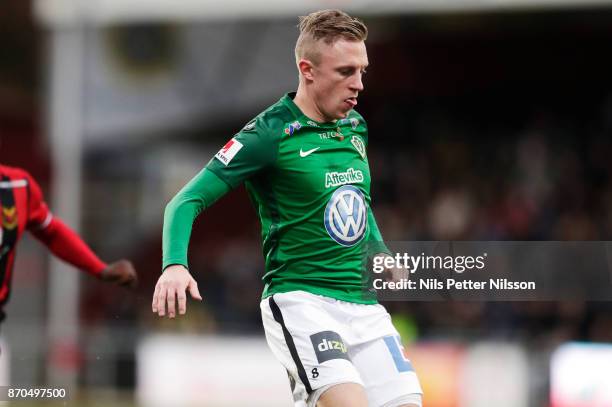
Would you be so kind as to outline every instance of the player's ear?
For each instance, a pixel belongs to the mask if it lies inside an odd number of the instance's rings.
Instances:
[[[313,64],[310,60],[304,59],[300,59],[298,63],[298,69],[301,75],[302,76],[307,80],[313,81],[314,77],[313,70],[314,65]]]

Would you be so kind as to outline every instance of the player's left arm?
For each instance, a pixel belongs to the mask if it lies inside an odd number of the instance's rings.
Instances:
[[[374,257],[393,257],[392,253],[385,244],[373,213],[371,207],[368,207],[368,227],[369,231],[368,240],[368,252]],[[369,139],[368,134],[368,127],[366,122],[362,116],[355,112],[357,118],[361,124],[358,128],[365,144],[367,149]],[[403,278],[405,278],[405,270],[394,267],[386,270],[391,280],[398,281]]]
[[[368,249],[369,253],[378,256],[391,255],[390,251],[385,244],[375,218],[369,201],[368,204],[367,218],[369,233],[367,241],[368,241]],[[369,142],[369,135],[367,123],[363,117],[358,112],[354,111],[352,113],[354,118],[357,119],[358,125],[354,131],[361,136],[367,150]]]
[[[371,208],[368,209],[368,225],[369,229],[368,244],[369,253],[373,253],[373,257],[393,257],[393,255],[384,242]],[[386,274],[391,281],[398,281],[410,277],[406,269],[396,267],[386,268]],[[379,264],[385,264],[383,260]]]
[[[29,193],[27,229],[51,251],[54,255],[81,270],[104,281],[132,287],[137,284],[137,277],[134,267],[130,261],[123,259],[113,263],[107,264],[101,260],[97,256],[78,234],[58,218],[53,216],[49,210],[39,186],[33,178],[27,174]]]
[[[370,252],[378,254],[386,254],[390,255],[391,253],[387,247],[384,242],[373,213],[370,207],[368,213],[368,226],[369,230],[368,243],[370,246]]]

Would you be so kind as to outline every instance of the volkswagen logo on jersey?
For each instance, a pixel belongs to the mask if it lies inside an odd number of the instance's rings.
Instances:
[[[367,223],[367,210],[365,200],[361,191],[353,185],[344,185],[335,191],[329,201],[325,209],[324,220],[325,228],[332,239],[341,245],[346,246],[351,246],[359,242],[365,234]]]

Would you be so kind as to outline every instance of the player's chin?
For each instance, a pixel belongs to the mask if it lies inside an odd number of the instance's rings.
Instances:
[[[339,109],[337,115],[336,114],[336,119],[342,119],[347,118],[349,114],[352,109],[352,107],[351,107],[347,109],[345,108]]]

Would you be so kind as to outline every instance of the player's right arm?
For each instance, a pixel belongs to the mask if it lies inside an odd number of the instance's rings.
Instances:
[[[163,254],[163,272],[156,285],[152,305],[152,311],[163,317],[166,313],[166,303],[168,307],[168,315],[171,319],[176,315],[176,303],[178,302],[179,314],[186,314],[186,294],[187,290],[192,297],[198,300],[202,300],[195,280],[188,271],[187,252],[193,222],[200,213],[229,191],[231,187],[219,178],[211,171],[205,168],[188,183],[168,204],[165,208],[162,244]]]
[[[209,162],[205,168],[194,178],[168,203],[164,214],[163,239],[163,272],[157,283],[153,297],[152,310],[160,316],[166,316],[166,304],[168,317],[172,318],[176,316],[176,304],[178,303],[179,314],[186,314],[186,292],[188,291],[193,298],[201,300],[196,281],[188,271],[187,253],[193,222],[198,215],[230,190],[272,163],[275,157],[275,150],[270,143],[270,132],[258,121],[249,124],[226,144]]]

